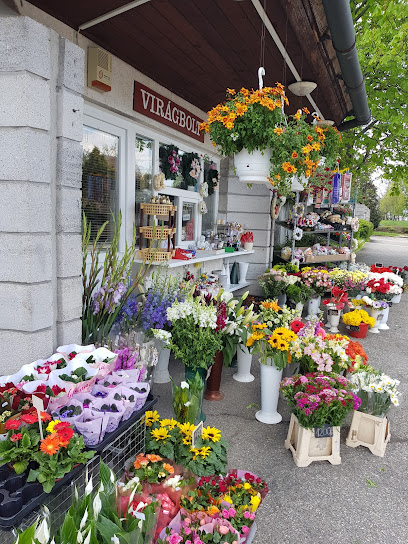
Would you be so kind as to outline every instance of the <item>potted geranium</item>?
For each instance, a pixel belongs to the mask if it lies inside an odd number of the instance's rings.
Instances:
[[[349,331],[350,336],[357,338],[366,338],[368,330],[368,327],[374,327],[375,319],[368,314],[365,310],[357,309],[352,311],[345,313],[342,318],[344,323],[346,324],[346,327]]]
[[[389,426],[386,415],[391,405],[398,406],[400,393],[396,390],[400,382],[378,371],[373,370],[369,371],[364,370],[356,372],[350,378],[354,393],[361,399],[361,405],[358,412],[354,414],[349,433],[346,441],[347,445],[354,447],[361,445],[368,447],[374,455],[384,456],[386,445],[390,439]]]
[[[285,447],[291,450],[296,465],[303,467],[317,460],[327,460],[333,464],[340,464],[340,426],[348,413],[359,408],[361,401],[352,391],[352,384],[344,377],[334,373],[324,374],[317,372],[304,375],[298,375],[282,380],[280,390],[288,401],[292,414]]]
[[[260,354],[261,379],[261,409],[256,413],[256,417],[260,422],[271,424],[278,423],[282,420],[282,416],[277,412],[277,406],[279,394],[279,385],[281,378],[283,369],[286,365],[288,361],[290,344],[298,337],[293,331],[285,327],[279,327],[271,331],[265,322],[253,322],[251,328],[252,334],[248,337],[247,346],[252,348],[253,352]]]

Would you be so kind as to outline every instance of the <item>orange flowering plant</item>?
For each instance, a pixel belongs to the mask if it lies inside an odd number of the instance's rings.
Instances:
[[[240,152],[244,148],[251,152],[257,149],[262,151],[277,144],[278,136],[274,129],[285,123],[285,116],[281,106],[288,103],[283,86],[277,82],[276,87],[265,87],[260,90],[250,90],[243,88],[238,92],[233,89],[227,89],[227,98],[225,102],[217,105],[208,113],[208,120],[200,125],[200,129],[209,134],[214,144],[218,146],[224,155],[228,155]]]

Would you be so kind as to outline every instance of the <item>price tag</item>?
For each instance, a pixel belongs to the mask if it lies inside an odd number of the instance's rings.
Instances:
[[[43,400],[38,397],[34,395],[33,394],[32,399],[33,407],[36,409],[38,418],[39,424],[40,435],[42,440],[44,439],[42,426],[41,421],[41,412],[44,411],[44,405]]]
[[[337,310],[333,309],[329,309],[331,310],[328,310],[328,315],[338,315],[339,310],[335,309]]]
[[[351,325],[346,327],[348,328],[352,331],[357,332],[361,329],[360,328],[359,326],[355,326]]]
[[[321,427],[314,427],[315,437],[318,438],[323,438],[332,437],[333,435],[333,427],[334,426],[325,424]]]
[[[383,263],[375,263],[375,267],[380,268],[382,268],[384,266]]]
[[[378,314],[377,319],[377,321],[381,321],[384,317],[384,314],[380,314],[382,313]]]
[[[201,421],[197,426],[192,433],[192,446],[194,449],[199,438],[201,438],[202,433],[203,429],[203,422]]]

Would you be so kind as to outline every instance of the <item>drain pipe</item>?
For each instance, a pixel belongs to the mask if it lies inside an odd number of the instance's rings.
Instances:
[[[344,82],[350,97],[353,107],[355,118],[351,120],[341,123],[337,128],[341,131],[347,130],[370,123],[371,118],[371,113],[368,104],[364,80],[359,61],[356,46],[356,39],[353,21],[349,3],[349,0],[322,0],[334,48],[336,52]]]

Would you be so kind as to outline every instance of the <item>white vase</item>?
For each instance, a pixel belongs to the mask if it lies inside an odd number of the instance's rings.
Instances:
[[[262,151],[256,150],[249,152],[246,148],[234,155],[234,162],[236,174],[241,182],[248,183],[266,184],[270,187],[270,183],[268,179],[271,167],[270,158],[271,160],[271,150],[266,150]]]
[[[331,334],[332,333],[338,333],[339,331],[338,327],[340,320],[341,314],[341,310],[337,309],[335,304],[331,303],[330,302],[327,306],[327,325],[330,329]]]
[[[304,306],[304,303],[300,302],[298,303],[296,303],[295,310],[299,311],[300,313],[300,318],[302,315],[303,310]]]
[[[237,372],[233,376],[234,380],[245,383],[251,382],[254,380],[254,376],[250,373],[252,360],[252,355],[249,351],[247,347],[242,346],[237,348]]]
[[[379,325],[382,318],[382,315],[379,310],[373,308],[369,308],[369,315],[375,319],[375,323],[373,327],[369,328],[368,332],[376,334],[380,332],[378,328]],[[379,318],[380,314],[381,315],[381,316],[380,320]]]
[[[282,416],[277,412],[277,408],[279,396],[279,388],[282,375],[282,370],[278,370],[276,366],[273,363],[273,359],[267,359],[268,364],[264,364],[260,363],[261,371],[261,410],[258,411],[255,416],[257,420],[263,423],[272,424],[278,423],[282,420]]]
[[[171,349],[165,349],[161,341],[156,342],[156,346],[159,351],[159,357],[158,362],[154,371],[153,378],[153,383],[166,383],[170,382],[170,375],[168,369],[170,354]]]
[[[244,262],[240,262],[238,263],[239,269],[239,283],[243,283],[246,282],[246,277],[249,265],[249,263]]]
[[[278,305],[281,307],[285,305],[287,300],[287,296],[286,293],[281,293],[278,297]]]
[[[381,330],[389,330],[390,328],[387,324],[388,319],[389,315],[389,311],[390,307],[389,306],[385,309],[384,309],[382,313],[383,317],[381,320],[379,326],[378,324],[378,329]]]
[[[251,251],[253,248],[253,244],[254,246],[253,242],[244,242],[244,250],[249,251]]]
[[[307,319],[309,319],[314,316],[318,315],[318,314],[320,310],[320,297],[315,297],[317,298],[313,298],[308,301],[307,311],[308,311]]]
[[[398,295],[394,295],[392,299],[391,300],[392,303],[399,303],[401,300],[401,296],[403,295],[399,294]]]

